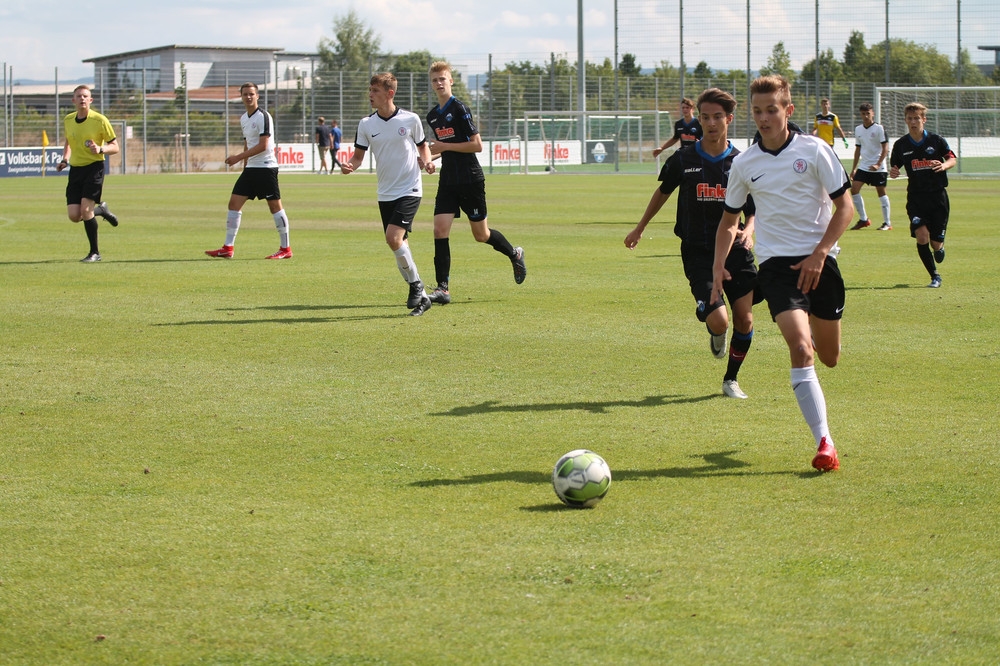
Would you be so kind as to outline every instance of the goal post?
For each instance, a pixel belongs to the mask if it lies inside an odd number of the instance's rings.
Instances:
[[[618,113],[604,111],[525,111],[518,133],[526,143],[526,153],[532,156],[530,142],[543,142],[544,167],[547,171],[559,167],[558,157],[564,155],[560,151],[568,148],[571,155],[569,162],[563,161],[563,166],[578,165],[582,171],[606,170],[651,171],[657,164],[650,151],[661,143],[660,139],[664,131],[660,126],[664,121],[670,126],[669,115],[661,111],[629,111]],[[524,173],[529,172],[529,167],[538,166],[538,160],[530,158],[524,162]]]
[[[965,175],[1000,177],[1000,86],[964,87],[896,87],[876,86],[875,94],[876,121],[882,125],[892,140],[908,133],[903,112],[907,104],[917,102],[927,107],[926,129],[944,137],[957,155],[956,172]]]

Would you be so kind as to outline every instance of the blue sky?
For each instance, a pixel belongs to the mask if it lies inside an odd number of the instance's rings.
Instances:
[[[514,60],[547,61],[551,52],[575,60],[577,49],[577,3],[572,0],[496,0],[440,3],[429,0],[297,0],[287,3],[259,0],[176,0],[162,4],[117,0],[100,1],[100,17],[83,22],[64,0],[3,0],[0,4],[0,62],[13,67],[15,79],[52,80],[56,66],[62,81],[93,75],[93,67],[82,59],[172,44],[273,47],[302,52],[313,52],[322,37],[331,38],[333,18],[353,10],[381,36],[383,51],[402,52],[425,49],[445,57],[469,72],[485,71],[487,54],[493,54],[495,66]],[[690,67],[704,59],[715,69],[746,66],[746,0],[685,1],[685,60]],[[619,53],[634,52],[643,67],[654,67],[662,60],[679,63],[679,0],[619,0]],[[775,42],[783,40],[797,67],[813,57],[815,49],[814,0],[753,0],[752,68],[763,65]],[[955,58],[957,0],[891,0],[890,35],[937,46],[941,52]],[[869,45],[884,39],[884,0],[821,0],[821,49],[832,48],[838,57],[851,30],[862,29]],[[976,50],[977,45],[1000,43],[1000,3],[995,0],[962,0],[962,43],[977,64],[992,62],[993,54]],[[594,62],[614,55],[614,0],[583,0],[585,57]]]

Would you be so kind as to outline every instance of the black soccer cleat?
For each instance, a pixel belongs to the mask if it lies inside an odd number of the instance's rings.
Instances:
[[[421,304],[422,299],[426,296],[424,292],[424,286],[421,280],[417,280],[409,284],[409,293],[407,301],[407,307],[412,309]]]
[[[432,306],[431,300],[428,296],[424,295],[420,302],[409,314],[409,316],[420,316],[430,309]]]
[[[118,225],[118,218],[109,209],[106,202],[101,202],[94,210],[95,214],[99,215],[109,222],[110,226],[117,227]]]
[[[933,255],[936,263],[942,263],[945,259],[945,249],[942,245],[942,247],[938,249],[933,251]]]
[[[431,302],[441,305],[445,305],[451,302],[450,294],[448,289],[444,288],[439,285],[429,296]]]
[[[526,266],[524,260],[524,250],[520,247],[514,248],[515,256],[511,258],[513,269],[515,282],[519,284],[523,283],[526,277]]]

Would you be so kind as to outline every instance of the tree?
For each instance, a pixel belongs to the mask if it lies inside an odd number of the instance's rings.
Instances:
[[[826,81],[840,82],[846,79],[843,64],[837,60],[832,49],[828,49],[820,53],[819,60],[819,80]],[[803,67],[801,74],[801,80],[806,81],[816,81],[816,60],[814,59],[807,62]]]
[[[334,40],[322,38],[317,48],[321,59],[320,71],[329,70],[367,71],[373,58],[378,55],[381,44],[381,37],[365,24],[354,10],[350,10],[346,15],[334,18],[333,23]]]
[[[653,75],[654,77],[667,80],[679,79],[679,69],[675,67],[668,61],[662,60],[654,70]]]
[[[868,59],[868,49],[865,43],[864,34],[856,30],[851,32],[847,45],[845,47],[843,55],[843,63],[845,75],[848,79],[853,79],[859,69],[864,66]]]
[[[791,66],[791,56],[786,50],[783,41],[779,41],[773,48],[765,66],[760,71],[761,75],[777,75],[784,76],[790,83],[794,83],[795,79],[795,73]]]
[[[706,80],[713,77],[713,71],[706,61],[700,61],[696,66],[692,73],[693,77],[697,79]]]
[[[638,78],[641,74],[641,65],[637,64],[635,55],[630,53],[624,53],[619,64],[619,75],[626,78]]]

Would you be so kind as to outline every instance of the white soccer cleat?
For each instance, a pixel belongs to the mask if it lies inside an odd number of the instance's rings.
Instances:
[[[747,399],[748,397],[741,389],[736,380],[724,380],[722,387],[723,394],[728,397],[738,399]]]

